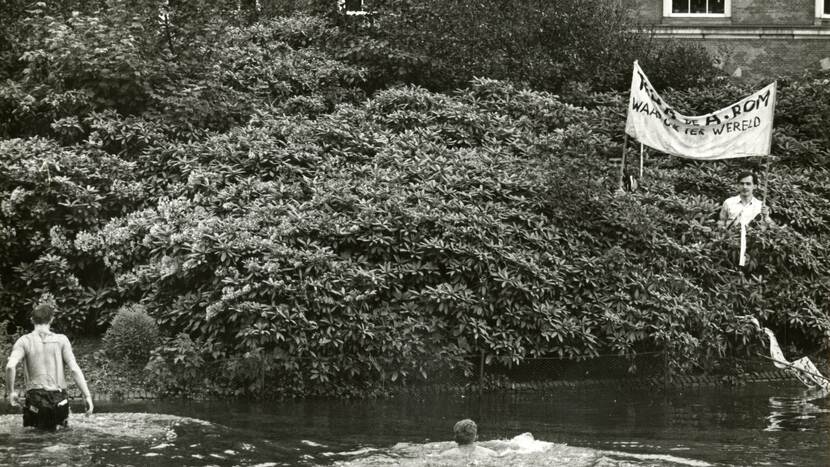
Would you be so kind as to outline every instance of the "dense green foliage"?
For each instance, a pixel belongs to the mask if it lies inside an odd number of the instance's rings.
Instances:
[[[129,305],[121,308],[115,315],[103,338],[103,350],[111,359],[120,360],[126,360],[138,363],[147,363],[151,353],[159,344],[160,336],[159,328],[155,320],[146,311],[141,305]]]
[[[347,47],[328,45],[344,59],[366,66],[370,73],[369,85],[384,87],[387,83],[397,81],[417,84],[433,90],[449,90],[465,85],[472,77],[481,76],[523,83],[535,89],[554,91],[567,91],[574,87],[591,90],[626,89],[630,84],[630,73],[634,59],[653,72],[650,77],[655,87],[685,88],[709,79],[718,73],[709,54],[701,46],[677,41],[654,40],[649,30],[634,23],[630,12],[618,2],[562,0],[544,2],[523,0],[480,0],[475,2],[455,0],[366,0],[366,8],[375,12],[369,22],[360,17],[343,22]]]
[[[206,137],[213,131],[225,131],[259,112],[329,111],[337,102],[362,96],[353,85],[361,82],[361,70],[329,59],[324,53],[312,50],[297,51],[275,39],[276,33],[266,25],[239,27],[211,22],[202,34],[219,38],[206,47],[204,38],[185,51],[183,42],[172,42],[179,55],[170,55],[166,34],[145,29],[141,10],[117,10],[118,1],[108,6],[122,15],[103,9],[98,16],[75,13],[51,16],[41,9],[31,10],[23,21],[33,33],[15,46],[25,50],[14,78],[0,83],[0,151],[4,156],[0,185],[3,195],[0,235],[2,283],[0,304],[19,323],[25,322],[25,313],[43,292],[53,292],[60,306],[58,321],[66,330],[93,330],[105,326],[120,303],[107,286],[112,280],[101,259],[78,254],[72,246],[75,233],[100,226],[112,217],[123,215],[154,201],[181,179],[170,179],[145,151],[176,151],[176,145]]]
[[[2,257],[0,264],[2,317],[23,325],[25,313],[45,291],[54,294],[61,310],[56,327],[64,331],[102,331],[122,304],[141,303],[168,338],[152,352],[148,367],[160,392],[180,393],[194,386],[223,393],[302,395],[362,395],[472,367],[470,357],[484,351],[488,362],[519,363],[530,357],[556,355],[582,360],[606,352],[628,355],[650,350],[669,350],[675,368],[691,370],[717,363],[723,355],[749,355],[759,342],[750,325],[736,317],[751,313],[807,352],[826,346],[830,337],[828,260],[830,92],[827,79],[815,76],[781,81],[768,198],[777,226],[750,232],[750,266],[742,272],[733,261],[737,240],[714,229],[720,201],[733,193],[734,170],[759,163],[751,160],[702,164],[653,155],[639,192],[616,194],[616,167],[607,159],[620,153],[625,96],[572,92],[569,103],[554,95],[491,79],[474,79],[458,90],[442,94],[411,85],[390,87],[365,97],[383,75],[354,65],[373,61],[349,57],[346,48],[325,46],[346,33],[309,16],[249,22],[249,15],[171,14],[167,23],[148,19],[147,10],[112,1],[76,14],[38,10],[20,15],[34,34],[4,49],[22,52],[0,85],[0,168]],[[705,113],[748,93],[747,87],[723,84],[665,94],[686,113]]]

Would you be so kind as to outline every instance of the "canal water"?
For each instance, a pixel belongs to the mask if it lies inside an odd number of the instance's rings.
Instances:
[[[454,446],[451,429],[455,421],[469,417],[478,421],[481,444],[498,452],[499,458],[479,459],[474,465],[491,466],[580,465],[590,466],[703,465],[830,465],[830,397],[791,384],[773,383],[727,388],[695,389],[664,394],[659,391],[600,389],[563,390],[526,394],[457,395],[365,401],[199,402],[101,403],[93,416],[72,415],[70,430],[46,434],[21,427],[21,418],[6,404],[0,416],[0,465],[52,465],[257,466],[262,467],[304,465],[367,466],[395,465],[412,466],[473,465],[440,457],[441,452]]]

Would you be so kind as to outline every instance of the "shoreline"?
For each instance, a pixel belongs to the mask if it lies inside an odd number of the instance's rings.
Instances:
[[[747,371],[736,374],[675,374],[668,380],[662,375],[574,379],[546,379],[540,378],[512,379],[508,376],[489,374],[480,390],[478,378],[392,388],[382,395],[367,395],[357,399],[391,399],[397,397],[423,397],[435,395],[475,395],[479,393],[501,393],[505,394],[562,391],[598,388],[654,391],[668,393],[693,389],[718,387],[730,388],[757,383],[782,382],[798,382],[796,378],[785,370],[777,369],[771,366],[768,370]],[[150,388],[142,364],[114,361],[103,355],[101,338],[77,338],[75,346],[75,352],[93,395],[93,401],[110,402],[179,400],[216,401],[237,399],[241,397],[208,393],[194,394],[190,397],[160,394]],[[277,394],[266,394],[261,396],[245,396],[240,398],[247,400],[273,400],[304,399],[301,397],[282,397]],[[82,400],[80,392],[71,381],[68,390],[71,400]],[[826,368],[826,362],[819,361],[819,367]]]
[[[610,378],[606,379],[527,381],[528,382],[501,381],[486,383],[480,392],[488,394],[542,393],[555,390],[579,390],[589,388],[611,388],[627,390],[650,390],[665,393],[679,392],[686,390],[710,388],[734,388],[746,385],[760,383],[797,382],[798,380],[784,370],[771,370],[767,371],[745,373],[737,375],[690,375],[676,376],[667,386],[662,377],[636,378]],[[240,397],[202,396],[189,398],[161,395],[146,389],[117,389],[110,391],[93,392],[93,402],[176,401],[221,401]],[[407,387],[392,391],[389,395],[377,399],[393,399],[397,397],[423,397],[433,395],[473,395],[479,392],[478,384],[435,384],[431,385]],[[68,391],[71,400],[82,400],[80,391],[72,386]],[[254,401],[261,400],[286,400],[292,398],[266,397],[257,398],[251,397],[242,399]]]

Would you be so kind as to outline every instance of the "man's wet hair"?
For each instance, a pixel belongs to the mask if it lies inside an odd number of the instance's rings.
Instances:
[[[758,185],[758,176],[754,173],[756,172],[748,171],[743,171],[738,174],[736,181],[738,182],[747,177],[752,177],[752,181],[754,185]]]
[[[475,442],[477,435],[477,425],[472,419],[464,419],[457,422],[453,427],[455,441],[460,445],[468,445]]]
[[[55,312],[54,305],[47,303],[43,303],[34,307],[33,311],[31,313],[31,319],[34,324],[49,324],[53,317]]]

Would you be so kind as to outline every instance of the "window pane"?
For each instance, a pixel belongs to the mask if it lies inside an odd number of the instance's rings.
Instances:
[[[689,3],[688,5],[689,0],[672,0],[672,13],[689,13]]]
[[[707,0],[690,0],[690,13],[706,13],[706,6]]]
[[[725,11],[724,2],[726,1],[722,0],[709,0],[709,13],[719,14],[723,14]]]
[[[825,0],[824,3],[824,14],[826,15],[830,15],[830,0]]]
[[[362,0],[346,0],[345,3],[345,10],[348,11],[362,11],[363,9]]]

